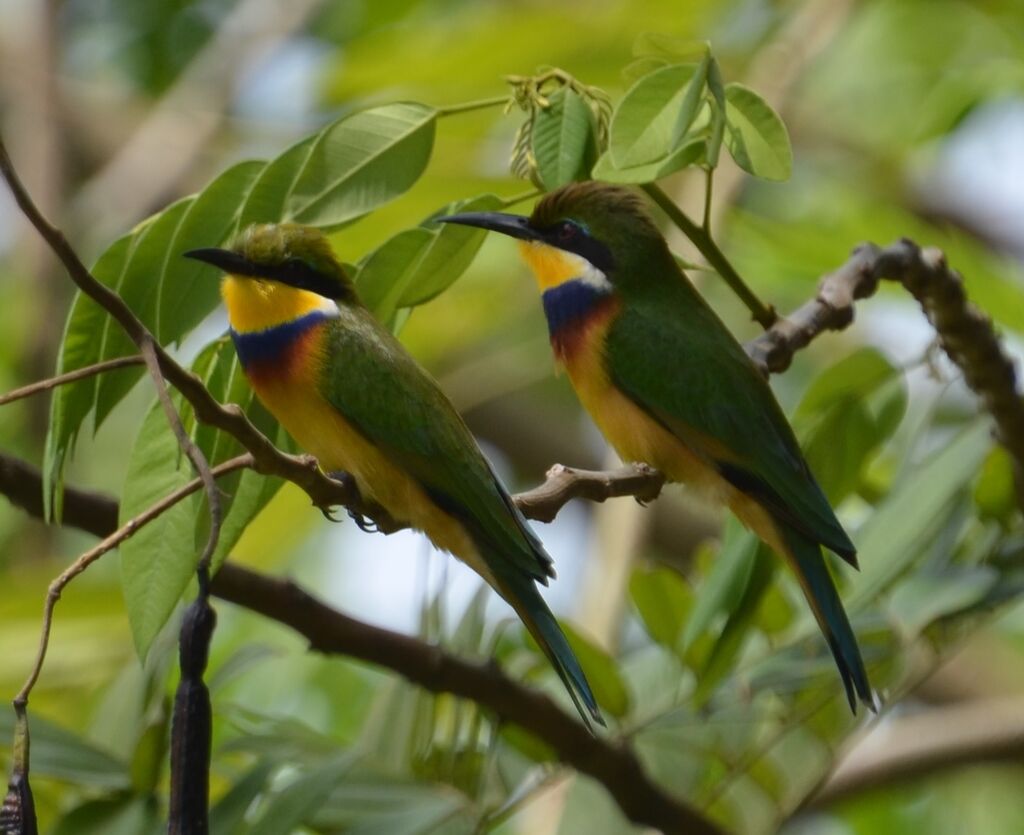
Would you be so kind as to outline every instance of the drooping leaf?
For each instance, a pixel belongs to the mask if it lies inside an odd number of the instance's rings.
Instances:
[[[344,754],[303,773],[282,789],[267,798],[260,815],[249,830],[249,835],[279,835],[292,832],[317,812],[346,773],[352,768],[354,757],[350,754]]]
[[[756,176],[771,180],[785,180],[790,176],[792,168],[792,151],[787,131],[780,117],[757,93],[738,83],[731,83],[725,86],[726,100],[726,130],[725,143],[733,158],[740,167]]]
[[[356,288],[363,302],[381,322],[387,324],[392,320],[399,306],[399,302],[407,288],[411,286],[419,265],[436,236],[436,232],[419,227],[402,230],[379,247],[361,264],[355,278]]]
[[[726,525],[723,543],[714,559],[713,567],[696,593],[696,604],[685,625],[683,632],[681,649],[684,653],[693,645],[694,641],[708,629],[716,617],[733,611],[740,603],[754,570],[758,547],[758,539],[747,531],[731,516]]]
[[[597,159],[597,147],[596,126],[593,113],[582,97],[569,87],[561,87],[548,97],[549,107],[538,109],[533,122],[532,137],[532,148],[538,175],[545,189],[549,191],[571,182],[585,178]]]

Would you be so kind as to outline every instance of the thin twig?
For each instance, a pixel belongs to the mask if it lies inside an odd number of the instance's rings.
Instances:
[[[208,593],[210,563],[218,542],[222,523],[220,493],[206,456],[194,442],[183,426],[180,416],[171,399],[155,350],[155,342],[148,334],[140,346],[142,354],[156,389],[158,399],[180,447],[192,463],[204,486],[210,517],[210,529],[205,546],[197,562],[197,574],[200,596],[205,598]]]
[[[124,367],[133,366],[143,363],[142,356],[127,356],[108,360],[35,382],[0,395],[0,406],[80,380]]]
[[[81,555],[50,584],[45,601],[39,646],[34,664],[26,681],[14,700],[16,706],[26,706],[30,694],[38,679],[46,656],[51,629],[54,608],[66,586],[93,563],[182,500],[200,489],[204,483],[202,479],[196,478],[166,496],[105,537],[101,542]],[[242,468],[251,467],[253,462],[252,455],[243,454],[220,464],[211,471],[211,475],[216,478]],[[95,505],[98,501],[98,496],[86,494],[88,504]],[[117,517],[108,512],[103,514],[106,518]],[[41,479],[34,487],[38,490],[41,486]]]
[[[773,307],[765,305],[748,286],[706,230],[695,222],[656,184],[650,183],[642,187],[669,218],[686,236],[696,247],[707,260],[709,265],[719,274],[747,307],[754,319],[766,329],[772,327],[778,317]]]

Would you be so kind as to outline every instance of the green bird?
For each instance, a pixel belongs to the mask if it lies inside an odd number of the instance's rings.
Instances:
[[[685,482],[729,509],[792,566],[835,659],[852,709],[856,710],[855,695],[871,707],[875,704],[858,645],[820,548],[824,546],[856,568],[856,552],[805,461],[796,438],[772,392],[738,342],[684,276],[640,197],[629,189],[593,182],[569,184],[543,197],[529,218],[494,212],[457,214],[439,220],[485,228],[519,239],[521,252],[540,286],[554,356],[568,375],[582,403],[623,460],[650,464],[672,481]]]
[[[294,224],[252,225],[239,236],[232,249],[200,249],[184,254],[224,270],[222,293],[237,354],[255,393],[301,447],[316,457],[324,471],[350,474],[363,496],[382,506],[393,518],[425,533],[435,546],[455,555],[474,569],[513,607],[553,665],[585,721],[604,722],[580,665],[536,585],[555,576],[552,561],[488,463],[462,419],[435,382],[360,302],[351,282],[320,231]]]

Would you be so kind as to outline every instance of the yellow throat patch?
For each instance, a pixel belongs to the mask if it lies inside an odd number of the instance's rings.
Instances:
[[[594,269],[587,260],[577,255],[538,241],[518,241],[521,256],[531,268],[542,292],[560,285],[567,281],[582,277]]]
[[[337,309],[333,301],[317,294],[271,281],[229,275],[222,281],[221,292],[228,314],[231,326],[237,333],[247,333],[260,331],[293,321],[307,314],[320,310],[331,312]]]

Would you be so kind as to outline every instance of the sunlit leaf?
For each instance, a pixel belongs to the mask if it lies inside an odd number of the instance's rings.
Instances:
[[[693,120],[682,108],[691,106],[687,95],[691,81],[697,81],[698,65],[683,64],[666,67],[641,78],[626,94],[617,107],[611,120],[608,152],[616,168],[620,170],[647,164],[663,159],[678,150],[676,145],[682,136],[675,133],[682,116],[687,124]],[[703,86],[704,78],[699,78],[699,86]]]
[[[726,86],[726,126],[725,143],[733,158],[740,167],[752,174],[769,180],[786,180],[792,171],[792,152],[787,131],[780,117],[758,94],[741,84],[731,83]]]

